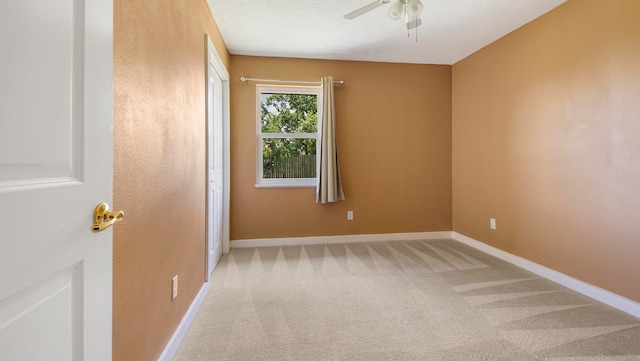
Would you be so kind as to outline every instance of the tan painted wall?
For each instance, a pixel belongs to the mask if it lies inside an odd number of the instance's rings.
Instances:
[[[451,230],[451,66],[395,64],[232,56],[231,61],[231,240],[266,238],[388,233]],[[238,80],[239,76],[282,79],[319,79],[324,75],[333,75],[336,80],[344,80],[347,85],[335,87],[338,149],[346,201],[330,204],[315,204],[315,188],[256,189],[256,142],[255,83],[245,84]],[[354,221],[346,221],[347,210],[354,210]]]
[[[567,3],[453,66],[453,203],[455,231],[636,301],[640,301],[640,220],[640,0],[569,0]],[[497,218],[497,231],[489,230],[489,217]]]
[[[113,360],[157,360],[203,283],[205,272],[205,94],[205,66],[204,33],[210,33],[224,62],[229,66],[229,55],[204,0],[114,0],[114,209],[125,210],[125,220],[114,227],[113,336]],[[171,278],[179,274],[179,296],[171,302]]]

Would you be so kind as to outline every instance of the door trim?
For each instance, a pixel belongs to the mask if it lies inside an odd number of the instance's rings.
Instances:
[[[208,99],[208,92],[209,70],[209,63],[212,66],[222,80],[222,95],[223,157],[223,205],[222,228],[222,253],[226,255],[229,251],[229,222],[230,200],[230,97],[230,81],[229,73],[216,50],[208,34],[205,34],[205,47],[206,51],[205,74],[205,99]],[[205,237],[206,258],[205,256],[206,281],[209,281],[209,276],[213,270],[209,268],[208,256],[209,258],[208,242]],[[209,123],[207,107],[208,105],[208,100],[205,103],[205,115],[207,123]],[[207,180],[206,193],[208,195],[210,184]],[[211,145],[207,143],[207,149]],[[208,161],[204,166],[208,167]],[[210,227],[207,222],[207,228]],[[206,230],[208,235],[209,229]],[[208,175],[208,168],[206,170]]]

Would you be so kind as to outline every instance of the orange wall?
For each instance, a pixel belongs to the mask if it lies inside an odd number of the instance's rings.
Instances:
[[[640,54],[640,0],[570,0],[565,4],[453,66],[453,218],[455,231],[636,301],[640,301],[638,269],[640,262]],[[497,218],[497,231],[489,230],[489,217]]]
[[[451,213],[451,66],[443,66],[231,56],[231,240],[266,238],[436,231],[450,231],[452,226]],[[256,189],[256,126],[255,83],[244,84],[238,80],[239,76],[282,79],[319,79],[324,75],[333,75],[335,80],[344,80],[347,85],[335,87],[338,151],[346,201],[330,204],[315,204],[315,188],[282,188]],[[354,210],[354,221],[346,221],[347,210]]]
[[[114,0],[114,209],[124,209],[126,217],[114,230],[113,307],[113,360],[157,360],[203,283],[205,272],[205,61],[204,33],[210,34],[224,62],[229,66],[229,55],[204,0]],[[176,273],[179,277],[179,296],[171,302],[171,279]]]

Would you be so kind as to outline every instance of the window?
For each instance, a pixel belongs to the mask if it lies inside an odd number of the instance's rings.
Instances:
[[[322,92],[320,87],[309,86],[301,87],[296,86],[282,87],[257,85],[257,148],[258,152],[257,173],[257,187],[312,187],[317,185],[318,159],[317,145],[319,144],[318,127],[320,115]]]

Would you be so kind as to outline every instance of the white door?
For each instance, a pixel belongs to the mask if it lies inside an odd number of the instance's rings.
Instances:
[[[223,215],[223,127],[222,79],[210,61],[209,61],[207,75],[207,150],[208,175],[207,220],[208,268],[207,280],[209,275],[214,269],[222,253]]]
[[[93,210],[99,203],[112,201],[112,0],[1,0],[0,5],[0,338],[0,360],[13,361],[48,360],[111,360],[112,258],[112,230],[93,234],[91,230]]]

